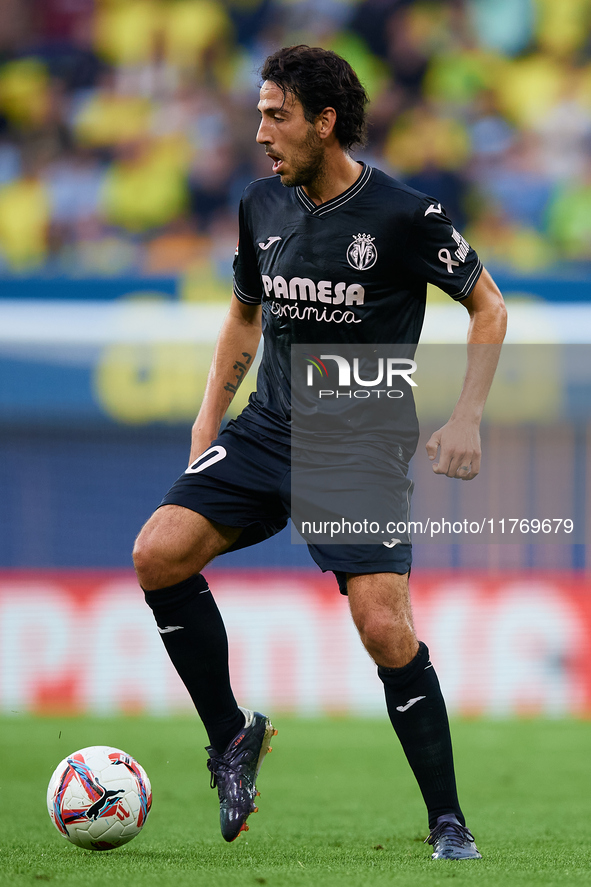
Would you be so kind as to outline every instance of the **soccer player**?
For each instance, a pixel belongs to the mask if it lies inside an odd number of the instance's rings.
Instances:
[[[290,351],[294,343],[418,343],[424,314],[427,282],[435,283],[466,308],[469,315],[467,370],[459,399],[448,422],[432,436],[426,447],[436,473],[468,481],[478,473],[480,462],[479,424],[505,332],[506,314],[501,295],[475,253],[453,227],[437,197],[426,196],[351,158],[350,149],[364,140],[367,95],[350,65],[331,51],[303,46],[283,48],[267,59],[261,73],[259,142],[272,162],[272,175],[249,184],[241,201],[233,299],[217,343],[203,402],[193,428],[189,466],[140,532],[134,551],[135,568],[169,655],[190,694],[206,728],[212,785],[219,789],[221,833],[228,842],[236,838],[255,808],[256,777],[274,731],[268,716],[239,708],[230,687],[227,640],[223,621],[201,570],[217,555],[267,539],[285,526],[290,512]],[[394,545],[309,545],[312,556],[323,571],[334,571],[341,593],[347,594],[352,618],[384,684],[387,710],[426,803],[434,858],[480,858],[458,802],[449,727],[445,705],[427,647],[415,637],[409,595],[410,543]],[[254,394],[240,416],[219,432],[226,411],[257,350],[262,328],[265,347]],[[405,474],[410,454],[400,449],[392,458],[392,470]]]

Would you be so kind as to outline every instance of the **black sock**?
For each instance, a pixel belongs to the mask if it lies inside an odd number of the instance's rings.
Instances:
[[[228,641],[223,620],[204,577],[198,574],[165,589],[144,590],[146,601],[153,611],[161,636],[169,656],[191,697],[207,731],[210,743],[216,751],[223,752],[229,743],[244,725],[244,716],[238,707],[230,685],[228,662]]]
[[[434,827],[438,816],[453,812],[463,826],[465,821],[458,802],[451,739],[447,714],[438,679],[429,659],[429,650],[421,641],[418,653],[412,661],[402,668],[378,667],[378,674],[384,684],[388,714],[418,783],[428,810],[430,829]]]

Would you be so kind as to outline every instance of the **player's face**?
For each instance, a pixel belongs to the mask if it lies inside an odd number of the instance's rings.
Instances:
[[[258,107],[262,117],[257,136],[257,142],[265,146],[266,153],[273,162],[273,172],[279,175],[284,186],[289,187],[309,185],[321,176],[324,164],[324,143],[317,133],[315,127],[305,119],[302,105],[290,92],[285,95],[278,86],[266,80],[261,89]]]

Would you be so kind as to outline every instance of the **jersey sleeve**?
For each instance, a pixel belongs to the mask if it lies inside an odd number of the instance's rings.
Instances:
[[[262,285],[251,234],[246,221],[244,203],[242,199],[239,210],[239,238],[235,254],[233,266],[234,274],[233,286],[235,296],[242,302],[249,305],[260,304],[262,300]]]
[[[479,277],[483,267],[478,255],[454,227],[441,204],[426,196],[420,203],[414,215],[406,251],[406,262],[413,272],[440,288],[455,300],[462,300],[470,294]]]

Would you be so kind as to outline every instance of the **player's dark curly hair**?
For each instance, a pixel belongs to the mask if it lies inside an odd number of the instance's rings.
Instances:
[[[332,51],[303,45],[282,48],[267,58],[260,72],[262,81],[271,81],[283,91],[284,97],[289,91],[301,102],[306,120],[312,124],[325,107],[333,107],[336,112],[335,134],[341,146],[346,149],[366,143],[366,109],[369,99],[355,72],[347,61]]]

